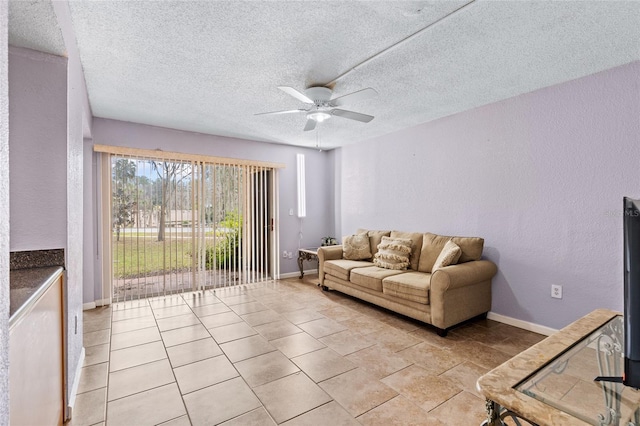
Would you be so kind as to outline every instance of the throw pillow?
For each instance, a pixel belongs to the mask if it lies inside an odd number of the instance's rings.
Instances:
[[[421,233],[402,232],[398,231],[392,231],[389,237],[393,238],[410,239],[412,242],[412,249],[411,253],[409,257],[410,261],[409,269],[418,271],[419,264],[420,254],[423,243],[423,234]]]
[[[454,264],[458,261],[462,253],[461,248],[455,243],[451,240],[447,241],[447,242],[437,258],[432,268],[432,272],[435,272],[437,269]]]
[[[482,254],[484,241],[482,238],[474,237],[455,237],[438,235],[430,233],[424,233],[423,242],[420,258],[418,271],[423,272],[432,272],[432,268],[437,258],[444,247],[447,241],[451,240],[461,248],[462,253],[458,263],[463,263],[480,259]]]
[[[343,258],[349,260],[362,260],[371,259],[372,255],[370,250],[369,239],[368,235],[366,233],[362,234],[348,236],[343,238]]]
[[[377,252],[377,248],[381,241],[383,236],[389,237],[391,232],[382,230],[378,231],[379,230],[368,230],[369,241],[371,249],[372,255],[374,257]]]
[[[411,247],[412,243],[410,239],[392,238],[384,236],[378,246],[378,251],[374,258],[374,264],[378,267],[395,270],[406,270],[409,265],[409,256],[411,252]]]

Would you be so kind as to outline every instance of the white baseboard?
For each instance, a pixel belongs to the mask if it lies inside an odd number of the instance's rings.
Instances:
[[[296,270],[296,272],[285,273],[281,273],[280,275],[280,279],[291,278],[300,276],[300,272]],[[317,274],[319,270],[315,269],[312,269],[308,270],[304,270],[304,274]]]
[[[88,310],[95,309],[96,307],[96,302],[91,302],[87,303],[84,303],[83,306],[83,311]]]
[[[72,386],[67,405],[67,412],[70,419],[73,415],[73,407],[74,407],[80,380],[84,363],[85,355],[85,348],[83,347],[77,364],[74,382]]]
[[[107,298],[103,299],[99,299],[95,301],[96,306],[107,306],[111,304],[111,299]]]
[[[502,315],[492,312],[487,313],[487,318],[495,321],[503,323],[523,329],[548,336],[554,333],[559,330],[548,327],[525,321]]]

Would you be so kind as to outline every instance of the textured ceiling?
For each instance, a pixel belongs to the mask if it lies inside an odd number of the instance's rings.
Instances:
[[[302,90],[311,85],[325,85],[366,59],[435,22],[466,3],[459,1],[142,1],[97,1],[73,0],[69,4],[94,116],[212,134],[296,145],[329,148],[360,141],[640,59],[640,1],[476,1],[395,48],[356,69],[334,83],[334,97],[371,86],[380,96],[342,107],[375,116],[369,124],[334,117],[319,126],[318,132],[303,132],[305,114],[254,116],[259,112],[302,108],[306,105],[277,89],[280,84]]]
[[[17,46],[61,56],[66,56],[66,50],[61,32],[50,0],[23,0],[15,1],[9,1],[9,36],[8,40],[10,45]]]

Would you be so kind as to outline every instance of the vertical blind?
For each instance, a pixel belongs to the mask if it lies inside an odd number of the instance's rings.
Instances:
[[[102,153],[102,211],[110,226],[103,223],[103,247],[108,248],[109,256],[103,256],[106,270],[103,276],[111,282],[111,298],[115,302],[207,288],[225,287],[279,278],[277,222],[278,218],[278,168],[283,165],[169,153],[96,146],[95,150]]]

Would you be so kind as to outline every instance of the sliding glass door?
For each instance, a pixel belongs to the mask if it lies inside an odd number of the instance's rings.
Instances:
[[[165,153],[161,159],[133,154],[103,153],[108,159],[103,160],[103,174],[103,203],[107,203],[110,227],[103,225],[103,239],[108,238],[109,256],[105,256],[111,283],[111,297],[114,302],[207,288],[215,288],[274,279],[279,276],[277,232],[277,168],[256,164],[243,164],[237,160],[201,158],[171,158]]]

